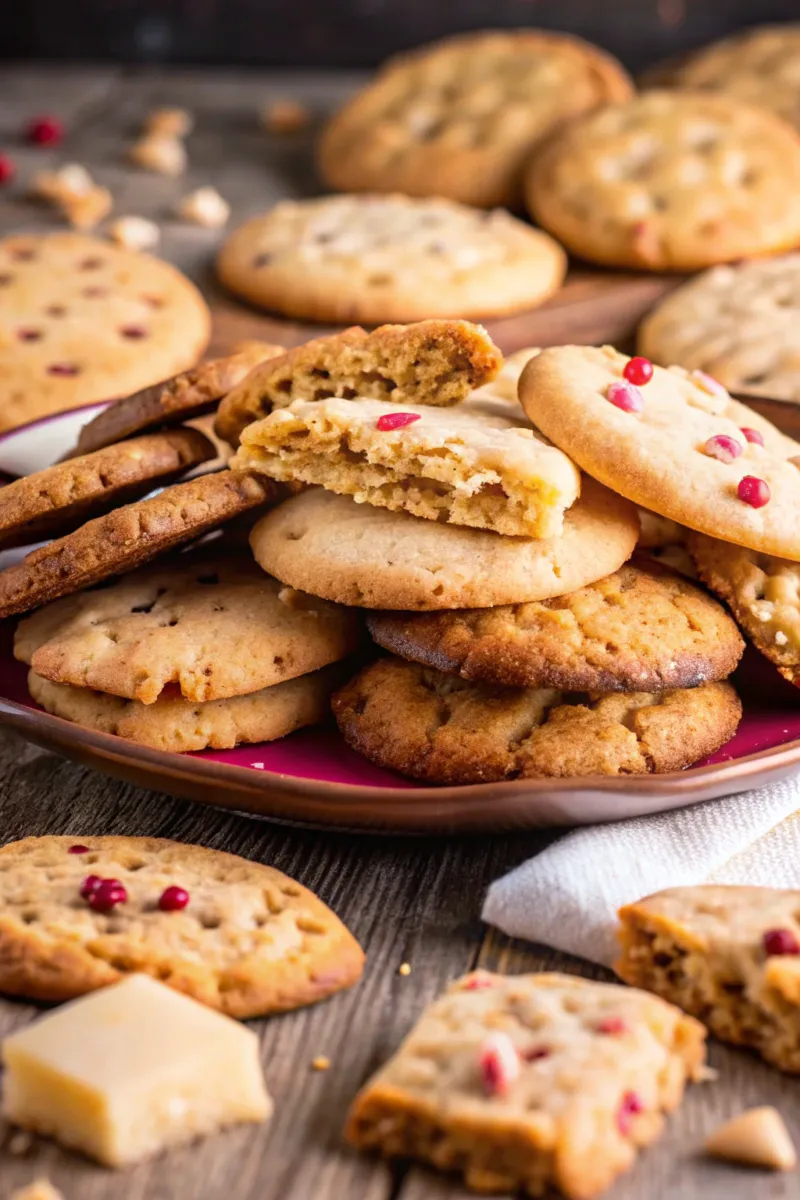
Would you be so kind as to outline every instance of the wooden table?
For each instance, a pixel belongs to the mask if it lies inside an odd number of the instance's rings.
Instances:
[[[453,977],[477,964],[503,971],[562,969],[603,979],[604,972],[548,949],[511,941],[480,924],[481,899],[489,881],[545,847],[552,833],[453,840],[409,840],[299,831],[209,809],[109,780],[25,744],[11,733],[0,731],[0,828],[3,840],[44,833],[154,835],[198,842],[274,864],[319,893],[349,925],[368,952],[365,976],[357,988],[315,1008],[257,1023],[268,1085],[276,1101],[276,1114],[267,1128],[235,1130],[123,1174],[107,1171],[41,1142],[25,1156],[13,1155],[7,1128],[0,1135],[0,1196],[45,1172],[72,1200],[465,1200],[460,1186],[413,1167],[393,1169],[350,1152],[340,1139],[344,1111],[362,1080],[392,1051],[420,1011]],[[24,117],[53,110],[68,122],[71,137],[57,161],[82,161],[119,197],[118,211],[161,216],[187,187],[212,181],[234,205],[237,217],[266,206],[283,191],[311,191],[307,139],[280,143],[257,130],[253,112],[268,96],[304,95],[322,112],[353,82],[344,78],[182,73],[140,76],[108,70],[0,70],[0,148],[12,148]],[[748,1105],[772,1103],[782,1109],[800,1145],[800,1100],[797,1083],[742,1053],[714,1044],[710,1056],[720,1080],[693,1088],[663,1139],[611,1193],[619,1200],[750,1200],[800,1197],[800,1177],[755,1175],[701,1159],[696,1150],[706,1131]],[[188,145],[193,164],[188,180],[176,181],[135,174],[120,163],[121,150],[147,109],[158,102],[187,105],[200,126]],[[214,300],[217,343],[222,347],[242,330],[263,331],[265,320],[217,296],[206,269],[218,235],[167,222],[162,251],[200,281]],[[0,231],[45,225],[49,217],[28,202],[3,196],[0,205]],[[0,1001],[0,1037],[36,1014],[31,1006]],[[57,156],[21,148],[17,156],[22,176]],[[333,1064],[325,1074],[311,1069],[315,1055],[327,1055]],[[655,296],[658,281],[638,280],[638,295]],[[588,275],[575,280],[578,292],[597,286]],[[629,294],[613,319],[631,318]],[[402,961],[413,966],[409,976],[397,973]]]

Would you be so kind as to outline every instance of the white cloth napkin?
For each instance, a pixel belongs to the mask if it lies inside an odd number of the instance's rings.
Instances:
[[[667,887],[711,882],[792,887],[800,887],[800,774],[760,789],[666,813],[580,829],[559,839],[543,851],[491,885],[484,904],[483,919],[508,934],[545,944],[609,966],[616,959],[616,911],[621,905]]]

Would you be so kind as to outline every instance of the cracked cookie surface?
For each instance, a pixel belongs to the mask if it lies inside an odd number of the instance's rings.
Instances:
[[[514,687],[544,687],[583,691],[653,691],[689,687],[726,678],[738,663],[745,646],[735,624],[719,604],[688,581],[640,557],[613,574],[565,596],[519,605],[435,613],[371,613],[367,625],[377,643],[398,656],[471,680]]]
[[[143,972],[203,1003],[240,1019],[293,1009],[321,999],[355,982],[362,972],[363,952],[345,926],[314,894],[274,868],[227,853],[163,839],[128,837],[30,837],[0,847],[0,992],[36,1000],[61,1002],[118,981],[130,972]],[[82,883],[90,873],[120,881],[127,891],[128,899],[106,914],[94,911],[79,894]],[[163,912],[158,907],[158,899],[168,885],[187,889],[190,903],[181,911]],[[75,844],[87,846],[85,853],[69,853]]]
[[[734,735],[742,714],[741,703],[729,682],[708,683],[697,688],[656,693],[568,693],[553,689],[511,689],[471,682],[396,658],[386,658],[369,665],[333,696],[333,711],[346,743],[378,765],[430,783],[454,785],[540,777],[563,778],[602,775],[613,776],[677,771],[716,751]]]

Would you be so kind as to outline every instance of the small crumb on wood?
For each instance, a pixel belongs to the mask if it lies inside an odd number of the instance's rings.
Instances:
[[[113,207],[113,197],[108,189],[101,187],[92,187],[89,191],[64,198],[59,204],[67,220],[72,227],[81,230],[90,230],[96,227],[109,213]]]
[[[407,962],[402,962],[398,969],[398,973],[402,976],[410,976],[412,969],[411,964]]]
[[[39,171],[33,177],[30,187],[30,195],[55,203],[62,203],[66,200],[86,194],[94,188],[94,182],[88,170],[80,164],[70,163],[63,166],[54,171]]]
[[[9,1200],[64,1200],[63,1194],[45,1179],[39,1179],[11,1193]]]
[[[21,1157],[27,1154],[31,1149],[34,1143],[33,1136],[26,1131],[19,1130],[13,1133],[9,1140],[8,1146],[8,1150],[12,1155]]]
[[[153,222],[142,217],[130,215],[117,218],[110,226],[108,232],[111,240],[126,248],[134,250],[145,250],[153,248],[158,244],[160,237],[159,227]]]
[[[260,114],[260,123],[268,132],[280,134],[289,134],[298,132],[308,127],[311,122],[312,116],[311,112],[307,106],[298,101],[288,99],[272,101],[264,107]]]
[[[226,224],[230,214],[230,207],[220,194],[212,187],[201,187],[183,197],[177,208],[178,215],[185,220],[209,228],[217,228]]]
[[[132,162],[148,171],[170,176],[178,176],[185,171],[188,159],[184,145],[179,139],[159,134],[149,134],[135,143],[128,152]]]
[[[176,108],[159,108],[148,113],[144,127],[145,134],[152,135],[161,135],[173,138],[182,138],[187,136],[192,130],[194,123],[192,115],[186,109]]]
[[[319,1071],[327,1071],[331,1065],[331,1060],[326,1056],[320,1055],[313,1058],[311,1065],[314,1070]]]

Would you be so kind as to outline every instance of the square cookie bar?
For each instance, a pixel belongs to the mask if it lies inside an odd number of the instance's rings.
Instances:
[[[346,1135],[354,1145],[393,1157],[414,1157],[443,1169],[461,1172],[468,1187],[481,1192],[518,1191],[541,1197],[553,1185],[575,1200],[596,1196],[633,1163],[638,1148],[658,1138],[664,1113],[678,1107],[686,1080],[699,1077],[704,1060],[704,1031],[698,1022],[647,993],[558,974],[504,976],[477,971],[455,982],[424,1014],[396,1053],[361,1090],[350,1111]]]
[[[698,1017],[720,1039],[753,1048],[767,1061],[788,1072],[800,1073],[800,890],[715,885],[668,889],[620,909],[622,953],[615,970],[627,982],[654,992]]]

